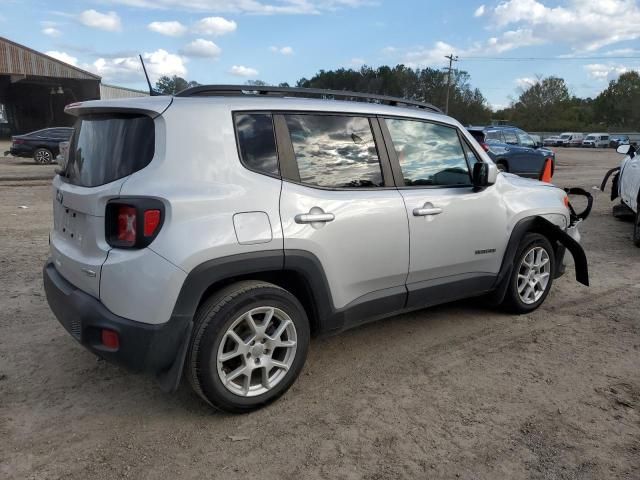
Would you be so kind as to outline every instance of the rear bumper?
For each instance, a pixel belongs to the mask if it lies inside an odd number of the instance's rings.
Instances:
[[[61,276],[52,263],[48,262],[44,266],[43,277],[46,296],[51,309],[61,324],[76,340],[93,353],[108,361],[138,372],[148,372],[158,375],[168,370],[174,363],[185,337],[189,335],[190,325],[187,317],[173,317],[164,324],[154,325],[133,321],[116,315],[109,311],[100,301],[75,287]],[[116,350],[105,347],[101,341],[101,329],[107,329],[117,332],[119,337],[119,346]]]

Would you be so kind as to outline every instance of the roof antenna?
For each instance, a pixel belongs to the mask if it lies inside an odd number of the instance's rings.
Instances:
[[[141,55],[139,55],[139,58],[147,81],[149,89],[149,95],[152,96],[158,96],[159,94],[158,92],[154,90],[151,84],[145,65],[143,59]]]

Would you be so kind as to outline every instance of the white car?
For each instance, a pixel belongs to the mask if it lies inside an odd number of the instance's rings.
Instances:
[[[565,249],[574,257],[576,280],[588,286],[588,265],[566,191],[554,185],[499,172],[489,156],[460,123],[428,104],[403,99],[350,92],[267,87],[225,86],[195,86],[176,95],[83,102],[69,105],[65,111],[77,118],[65,168],[53,180],[53,227],[50,237],[50,255],[43,272],[48,303],[59,321],[79,343],[106,360],[155,375],[165,391],[176,389],[184,373],[197,393],[212,406],[232,412],[245,412],[273,402],[292,385],[303,368],[311,335],[330,334],[396,314],[468,297],[485,296],[515,313],[530,313],[544,302],[555,278],[562,274]]]
[[[605,133],[591,133],[585,137],[585,138],[582,142],[582,147],[589,148],[607,148],[609,145],[609,134]]]
[[[617,217],[631,217],[633,220],[633,241],[636,246],[640,247],[640,157],[637,145],[621,145],[617,148],[617,152],[625,156],[620,167],[617,167],[607,172],[600,190],[604,190],[607,180],[614,173],[612,184],[611,199],[620,198],[621,203],[613,207],[613,215]]]

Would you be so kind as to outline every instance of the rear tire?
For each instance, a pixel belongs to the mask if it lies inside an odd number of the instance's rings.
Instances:
[[[54,161],[53,153],[49,150],[45,148],[38,148],[34,153],[33,157],[35,162],[39,164],[50,164]]]
[[[535,233],[527,233],[522,240],[515,256],[510,280],[502,306],[508,311],[519,314],[529,313],[537,309],[545,300],[552,286],[554,273],[556,271],[554,250],[548,239],[542,235]]]
[[[498,171],[508,173],[509,171],[507,164],[503,161],[498,161],[496,164]]]
[[[187,358],[188,378],[194,390],[213,407],[232,413],[244,413],[257,409],[274,401],[286,392],[297,378],[303,367],[307,354],[310,334],[309,323],[303,307],[291,293],[275,285],[259,281],[242,281],[229,286],[216,293],[198,308],[194,321],[194,330]]]

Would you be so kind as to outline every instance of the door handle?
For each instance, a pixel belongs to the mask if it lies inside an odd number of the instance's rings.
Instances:
[[[437,215],[443,212],[443,209],[439,207],[435,207],[430,204],[424,204],[426,205],[421,208],[415,208],[413,211],[413,215],[416,216],[426,216]]]
[[[335,219],[335,215],[332,213],[307,213],[305,214],[299,214],[294,217],[295,222],[299,224],[303,224],[314,223],[318,222],[321,223],[331,222]]]

